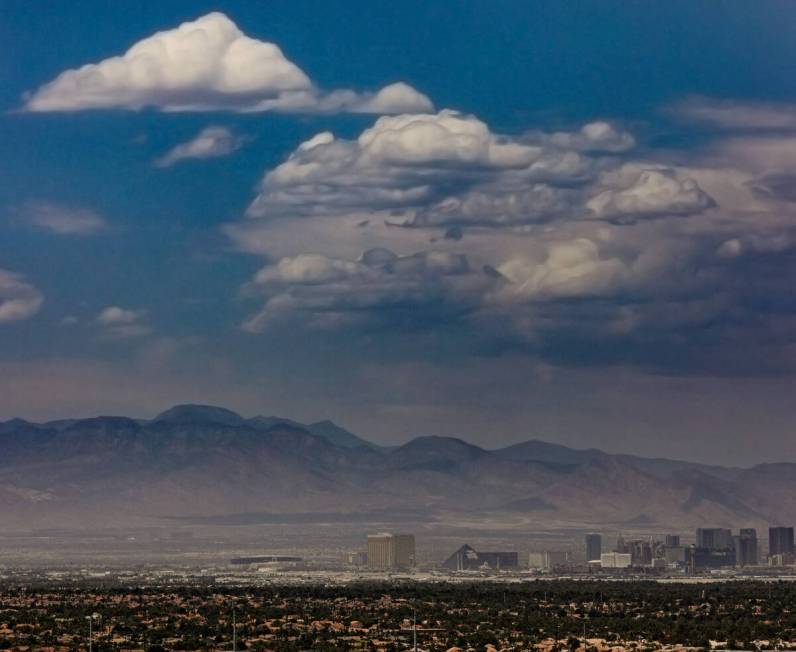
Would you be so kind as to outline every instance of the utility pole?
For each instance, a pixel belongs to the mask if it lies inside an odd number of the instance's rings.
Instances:
[[[236,617],[235,610],[233,607],[233,652],[236,652],[236,646],[237,642],[236,633]]]
[[[417,625],[416,610],[413,606],[413,648],[414,652],[417,652],[418,648],[417,647]]]
[[[89,639],[88,652],[92,652],[93,648],[93,620],[101,618],[100,614],[95,612],[90,615],[85,617],[88,621],[89,625]]]

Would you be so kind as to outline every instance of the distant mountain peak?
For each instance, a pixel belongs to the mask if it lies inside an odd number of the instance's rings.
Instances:
[[[487,452],[478,446],[456,437],[436,435],[425,435],[416,437],[405,444],[401,448],[408,449],[412,448],[435,449],[441,450],[446,449],[458,449],[470,451],[478,454]]]
[[[12,432],[21,429],[36,429],[40,427],[38,425],[20,418],[13,418],[5,422],[0,422],[0,434],[7,432]]]
[[[10,429],[15,428],[31,426],[36,425],[21,418],[16,417],[4,422],[0,422],[0,428],[6,428]]]
[[[238,414],[226,408],[215,406],[196,404],[180,404],[166,410],[153,419],[153,423],[169,423],[194,424],[198,423],[231,426],[241,426],[246,424],[245,420]]]
[[[461,464],[471,462],[489,454],[483,449],[458,438],[442,436],[419,436],[392,451],[391,457],[399,467],[407,469],[424,469],[450,473],[457,472]]]

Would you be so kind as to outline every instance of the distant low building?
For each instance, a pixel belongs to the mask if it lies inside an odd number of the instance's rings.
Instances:
[[[529,553],[529,568],[545,570],[554,570],[569,566],[571,563],[570,553],[566,551],[545,551],[541,552],[533,552]]]
[[[631,567],[632,561],[632,556],[630,553],[610,552],[600,554],[600,563],[603,569],[625,569]]]
[[[794,554],[780,553],[778,554],[768,556],[768,562],[769,566],[790,566],[794,564]]]
[[[348,554],[347,559],[349,565],[358,566],[363,566],[367,565],[368,557],[367,552],[361,551],[356,551]]]
[[[367,566],[375,568],[403,568],[415,566],[415,537],[411,534],[402,534],[380,533],[367,536],[368,545],[367,558]]]
[[[455,552],[442,564],[443,568],[454,571],[471,570],[498,570],[516,569],[519,565],[517,552],[478,552],[470,546],[465,544]]]
[[[264,564],[287,563],[296,563],[302,561],[302,557],[295,556],[275,555],[264,555],[262,556],[236,557],[229,560],[231,565],[251,565]]]

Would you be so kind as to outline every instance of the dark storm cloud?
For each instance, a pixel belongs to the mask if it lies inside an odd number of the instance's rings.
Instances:
[[[773,172],[764,175],[753,181],[753,188],[758,192],[769,197],[790,202],[796,202],[796,173],[782,172]]]
[[[266,295],[266,302],[262,310],[244,323],[242,328],[251,332],[264,331],[274,320],[298,320],[301,326],[319,328],[352,327],[393,320],[396,315],[404,322],[407,315],[423,312],[428,314],[421,319],[454,320],[478,306],[480,296],[491,279],[481,272],[472,271],[465,255],[430,250],[400,257],[386,248],[367,250],[355,262],[307,254],[282,259],[275,265],[263,268],[250,285],[250,290]]]
[[[791,366],[792,356],[783,354],[788,343],[773,335],[782,329],[784,315],[760,316],[749,300],[776,293],[775,284],[749,284],[771,264],[790,270],[791,232],[770,191],[762,201],[758,166],[736,169],[730,151],[739,144],[731,138],[717,142],[708,161],[694,155],[689,165],[658,163],[649,150],[643,159],[632,156],[637,138],[606,123],[592,123],[572,132],[535,132],[516,138],[494,135],[486,124],[472,116],[444,110],[438,115],[382,117],[355,140],[341,140],[326,132],[302,144],[286,161],[265,175],[258,197],[249,209],[247,224],[233,232],[240,245],[273,257],[254,282],[269,296],[264,308],[243,325],[248,330],[264,331],[276,315],[300,314],[303,327],[365,329],[399,305],[419,324],[465,322],[483,346],[527,351],[554,360],[597,364],[628,363],[680,372],[773,370]],[[468,272],[466,281],[433,274],[378,273],[349,252],[352,233],[355,240],[400,251],[433,241],[436,256],[466,255],[469,270],[494,270],[494,274]],[[739,343],[764,334],[781,349],[776,364],[738,354]],[[776,258],[757,264],[746,255],[764,250]],[[316,253],[300,251],[301,241],[313,241]],[[353,235],[350,224],[355,217],[358,231]]]

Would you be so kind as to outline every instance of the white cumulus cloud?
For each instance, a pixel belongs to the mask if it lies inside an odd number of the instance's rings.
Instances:
[[[107,229],[106,219],[91,209],[67,206],[45,201],[33,201],[26,203],[19,212],[19,220],[33,228],[59,235],[92,235]]]
[[[685,216],[700,213],[715,205],[715,201],[691,178],[679,178],[673,170],[642,170],[632,184],[624,188],[606,190],[587,202],[586,206],[596,217],[605,218],[637,217],[671,215]]]
[[[6,270],[0,269],[0,324],[28,319],[37,313],[43,303],[44,298],[40,291],[19,274]]]
[[[493,212],[505,212],[505,193],[518,192],[516,204],[526,204],[534,196],[557,211],[559,202],[537,184],[578,185],[591,177],[591,159],[575,151],[525,142],[521,139],[494,134],[485,123],[475,117],[450,110],[443,110],[435,114],[409,114],[381,117],[355,140],[339,139],[329,132],[322,132],[299,146],[286,161],[265,175],[258,195],[248,210],[249,217],[343,214],[347,212],[430,207],[434,203],[458,196],[476,187],[499,203]],[[482,206],[488,201],[482,197],[471,201]],[[523,222],[523,216],[516,214],[511,221]],[[427,214],[422,220],[431,223],[435,220]],[[488,222],[493,216],[487,214],[479,218]]]
[[[399,315],[411,310],[423,309],[450,317],[476,307],[483,290],[493,280],[481,272],[472,271],[465,255],[442,251],[427,251],[401,256],[388,249],[379,248],[366,251],[356,260],[347,260],[315,254],[302,254],[281,259],[274,265],[265,266],[255,277],[248,290],[266,295],[266,303],[259,312],[244,322],[243,329],[249,332],[262,332],[277,321],[302,316],[304,326],[329,328],[387,318],[391,310],[397,310]]]
[[[101,335],[108,339],[127,339],[141,337],[151,334],[153,330],[147,322],[147,311],[142,309],[137,310],[113,306],[109,306],[100,311],[96,319],[101,329]]]
[[[548,141],[560,147],[595,153],[620,153],[628,151],[635,147],[636,143],[634,136],[628,132],[620,129],[606,121],[595,121],[584,125],[578,132],[558,132],[551,135]]]
[[[238,150],[243,144],[244,138],[237,136],[229,129],[218,126],[209,126],[200,131],[194,138],[187,142],[178,144],[155,162],[156,167],[169,167],[180,161],[190,159],[208,159],[226,156]]]
[[[136,43],[123,54],[65,71],[26,97],[25,108],[30,111],[70,111],[117,108],[134,110],[149,107],[170,111],[232,110],[237,111],[294,111],[299,112],[342,111],[388,113],[431,110],[431,102],[427,97],[405,84],[393,84],[373,94],[343,90],[326,93],[317,88],[302,69],[287,58],[277,45],[247,36],[223,13],[213,12],[172,29],[158,32]]]
[[[621,289],[626,271],[625,263],[617,258],[601,256],[597,244],[586,238],[578,238],[573,240],[551,243],[543,260],[520,257],[509,259],[498,267],[498,271],[510,281],[501,291],[504,299],[515,300],[545,299],[569,297],[598,296]]]
[[[432,112],[434,108],[429,98],[404,82],[398,82],[389,85],[374,94],[363,94],[359,100],[352,103],[352,112],[380,114],[395,114],[417,112]]]
[[[796,129],[796,105],[791,104],[742,100],[724,99],[696,96],[675,103],[667,108],[667,112],[679,118],[687,121],[710,124],[725,129]]]
[[[127,309],[115,306],[110,306],[102,310],[98,315],[97,320],[100,324],[107,325],[130,324],[142,319],[145,313],[143,311]]]

